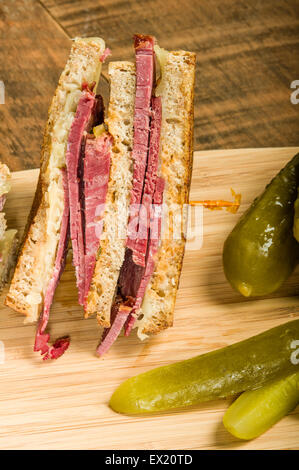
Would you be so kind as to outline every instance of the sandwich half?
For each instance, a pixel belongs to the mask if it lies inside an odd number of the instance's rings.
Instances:
[[[101,71],[102,63],[107,54],[104,41],[99,38],[76,38],[73,43],[69,59],[59,81],[58,86],[50,107],[43,142],[40,174],[36,192],[12,281],[6,299],[6,305],[25,315],[30,323],[39,320],[34,350],[40,350],[44,357],[59,357],[68,346],[68,340],[60,340],[52,346],[48,344],[50,336],[44,332],[48,323],[50,308],[56,287],[64,267],[69,238],[73,240],[74,263],[76,270],[78,287],[82,289],[80,282],[81,257],[80,246],[82,235],[82,225],[80,221],[82,188],[77,184],[82,170],[82,153],[85,147],[89,147],[87,136],[93,126],[100,123],[103,115],[102,102],[95,94]]]
[[[84,306],[86,315],[96,314],[99,324],[104,327],[103,337],[97,351],[100,356],[109,349],[123,328],[127,337],[135,326],[141,339],[172,325],[174,308],[184,253],[186,220],[184,206],[188,203],[193,159],[193,103],[195,68],[195,53],[183,51],[167,51],[158,47],[153,37],[136,35],[134,41],[136,56],[136,64],[125,62],[110,62],[109,70],[111,93],[106,123],[113,140],[111,165],[101,240],[93,275]]]

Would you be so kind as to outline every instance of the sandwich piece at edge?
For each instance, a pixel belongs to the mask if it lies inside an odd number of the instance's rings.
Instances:
[[[2,290],[5,284],[8,282],[11,270],[15,262],[17,246],[17,230],[11,229],[6,230],[7,226],[4,212],[0,212],[0,290]],[[6,200],[6,196],[11,188],[11,176],[9,168],[4,164],[0,162],[0,211],[3,210]]]

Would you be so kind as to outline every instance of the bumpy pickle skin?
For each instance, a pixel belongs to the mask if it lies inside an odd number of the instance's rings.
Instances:
[[[293,236],[294,206],[297,195],[297,189],[299,182],[299,154],[297,154],[274,178],[261,195],[253,203],[240,219],[224,243],[223,254],[223,266],[226,277],[232,287],[246,297],[267,295],[277,290],[292,272],[299,259],[299,245]]]
[[[293,234],[298,243],[299,241],[299,188],[298,191],[297,198],[294,205],[294,210],[295,212],[294,217]]]
[[[241,342],[194,358],[155,369],[131,378],[122,383],[111,397],[110,406],[114,411],[125,414],[138,414],[151,413],[190,406],[211,400],[233,396],[242,392],[260,387],[272,380],[299,371],[299,365],[292,364],[291,359],[293,341],[299,339],[299,319],[272,329]]]
[[[223,423],[226,429],[235,437],[239,439],[248,440],[254,439],[261,435],[294,409],[299,404],[299,371],[285,378],[277,380],[257,390],[245,392],[230,406],[223,418]]]

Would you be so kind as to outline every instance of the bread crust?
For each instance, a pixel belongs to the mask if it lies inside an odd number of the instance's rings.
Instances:
[[[43,305],[43,296],[53,270],[59,237],[64,202],[61,169],[65,167],[65,156],[68,134],[75,112],[81,91],[82,83],[98,82],[101,69],[100,59],[105,49],[105,42],[99,38],[76,38],[73,43],[69,59],[61,76],[48,113],[48,119],[45,129],[41,153],[40,174],[32,207],[30,212],[20,248],[17,263],[8,294],[5,300],[6,305],[27,316],[29,321],[36,321]]]

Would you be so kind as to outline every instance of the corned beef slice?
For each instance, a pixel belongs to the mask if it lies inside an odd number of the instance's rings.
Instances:
[[[105,61],[108,56],[112,55],[111,50],[108,48],[107,47],[104,51],[104,52],[100,58],[100,61],[103,63]]]
[[[150,211],[156,184],[157,174],[159,159],[160,136],[162,116],[162,103],[160,97],[152,97],[152,113],[150,135],[150,141],[149,150],[146,173],[141,207],[139,212],[138,223],[138,234],[133,249],[133,261],[138,265],[145,266],[150,220]]]
[[[164,180],[159,177],[156,180],[155,191],[152,199],[150,229],[150,240],[148,246],[148,252],[146,258],[146,267],[137,266],[133,261],[132,256],[132,250],[126,249],[125,259],[120,274],[118,283],[119,287],[119,295],[111,310],[111,327],[104,330],[102,341],[97,350],[98,354],[102,355],[108,351],[119,335],[123,327],[125,327],[125,336],[129,336],[136,320],[135,315],[141,306],[146,289],[154,270],[161,234],[162,208],[164,185]],[[125,299],[122,303],[120,299]]]
[[[85,288],[84,283],[85,270],[83,229],[82,212],[80,189],[80,170],[82,173],[82,144],[84,146],[84,134],[89,131],[92,125],[97,108],[97,101],[95,95],[87,88],[85,88],[79,101],[73,123],[70,130],[66,155],[68,182],[68,186],[70,198],[70,229],[73,251],[73,263],[75,267],[78,291],[79,291],[79,303],[83,306]]]
[[[102,231],[103,222],[102,218],[105,206],[108,185],[110,166],[110,151],[112,144],[112,138],[106,134],[97,138],[89,135],[86,140],[84,162],[84,198],[85,205],[84,209],[85,221],[85,290],[84,295],[85,301],[90,285],[96,260],[96,256],[99,245],[99,241]]]
[[[111,317],[111,326],[109,329],[105,329],[103,335],[101,342],[97,349],[97,353],[101,356],[107,352],[118,337],[132,309],[132,308],[123,304],[115,303],[112,308]]]
[[[99,355],[103,355],[112,345],[120,334],[123,327],[128,319],[136,298],[140,284],[144,274],[145,268],[136,265],[132,259],[132,251],[127,248],[125,254],[125,258],[120,273],[118,283],[119,294],[112,306],[110,319],[111,327],[104,330],[102,341],[97,350]]]
[[[60,236],[53,274],[51,279],[47,287],[44,299],[44,307],[37,328],[35,342],[34,351],[41,351],[41,355],[45,354],[44,359],[55,359],[61,356],[69,346],[69,339],[67,338],[57,340],[52,347],[48,343],[51,336],[45,332],[49,319],[51,305],[53,301],[54,294],[60,278],[65,266],[68,242],[69,240],[69,206],[68,185],[66,173],[66,170],[62,170],[64,193],[64,208],[61,225]]]
[[[136,234],[136,230],[138,226],[138,216],[143,190],[145,173],[147,162],[149,138],[151,107],[150,107],[154,81],[154,74],[155,70],[154,63],[154,38],[149,36],[135,35],[134,39],[135,43],[136,61],[136,91],[134,117],[134,137],[132,154],[134,163],[133,178],[133,187],[131,193],[131,203],[129,223],[128,227],[127,246],[129,248],[134,249]]]
[[[111,311],[111,327],[104,331],[102,342],[97,351],[101,356],[109,349],[120,333],[124,325],[126,334],[130,333],[135,321],[135,313],[141,306],[145,291],[154,269],[156,254],[158,250],[161,227],[161,214],[152,213],[152,203],[155,202],[161,212],[164,184],[164,180],[157,177],[159,158],[160,134],[161,129],[162,109],[161,98],[152,97],[155,70],[154,63],[154,38],[145,36],[135,36],[136,64],[136,92],[134,122],[134,129],[133,158],[134,163],[133,178],[133,187],[131,193],[131,201],[125,259],[120,272],[118,283],[118,294],[121,300],[115,301]],[[149,232],[153,232],[153,238],[148,242]],[[123,308],[129,303],[129,307]],[[158,229],[154,230],[157,225]]]
[[[125,254],[125,258],[123,264],[121,268],[119,277],[118,282],[119,292],[123,299],[130,297],[135,298],[137,294],[141,280],[144,274],[145,268],[137,265],[133,262],[132,254],[131,250],[127,248]]]
[[[136,295],[136,299],[131,312],[125,325],[125,336],[129,336],[136,320],[135,315],[141,307],[145,292],[148,284],[154,271],[155,264],[161,236],[162,214],[163,193],[165,184],[164,180],[159,177],[156,180],[156,185],[153,197],[153,205],[151,206],[150,237],[148,245],[148,252],[146,262],[146,266],[144,274],[139,285],[138,291]]]
[[[98,354],[102,355],[109,350],[112,345],[116,340],[129,317],[131,311],[135,301],[136,296],[138,292],[140,284],[144,274],[145,268],[138,266],[133,262],[132,255],[132,251],[126,247],[125,258],[119,274],[118,285],[119,294],[113,304],[111,310],[110,320],[111,326],[110,328],[104,329],[102,340],[97,350]]]
[[[0,199],[0,211],[2,211],[6,201],[6,194],[5,194],[1,196]]]

